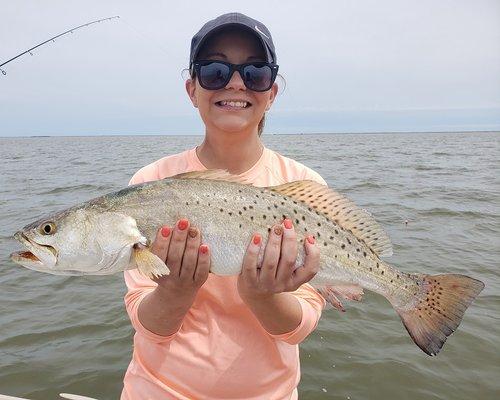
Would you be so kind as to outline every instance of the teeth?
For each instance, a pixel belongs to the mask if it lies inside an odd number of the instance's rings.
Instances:
[[[224,106],[226,105],[232,107],[239,108],[243,108],[247,107],[248,103],[249,102],[243,101],[221,101],[220,104]]]

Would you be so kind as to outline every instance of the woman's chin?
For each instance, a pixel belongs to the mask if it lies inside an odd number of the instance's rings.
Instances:
[[[226,120],[220,123],[213,123],[218,130],[230,133],[235,133],[244,132],[252,129],[252,127],[258,125],[250,123],[248,120],[239,120],[235,118],[231,118],[230,120]]]

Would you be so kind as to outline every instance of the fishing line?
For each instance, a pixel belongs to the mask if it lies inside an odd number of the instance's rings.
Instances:
[[[166,55],[170,57],[172,54],[172,52],[167,50],[167,49],[159,45],[156,40],[151,38],[152,37],[146,34],[145,34],[129,23],[122,18],[120,18],[120,22],[122,22],[128,28],[132,31],[147,43],[155,47],[165,54]]]
[[[120,16],[115,16],[92,21],[70,29],[51,38],[25,51],[6,61],[0,64],[0,71],[4,76],[8,73],[3,69],[1,67],[28,53],[33,56],[32,51],[37,48],[42,46],[50,42],[55,42],[55,38],[56,39],[67,34],[72,33],[77,30],[81,28],[105,21],[108,21],[113,19],[120,18]]]

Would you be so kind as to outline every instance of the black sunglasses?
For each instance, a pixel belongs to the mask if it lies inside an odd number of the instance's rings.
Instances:
[[[278,70],[278,65],[264,62],[253,62],[241,64],[232,64],[224,61],[205,60],[192,63],[200,84],[204,89],[211,90],[218,90],[223,88],[227,85],[235,71],[238,71],[246,87],[253,91],[261,92],[269,90],[272,86],[276,78]]]

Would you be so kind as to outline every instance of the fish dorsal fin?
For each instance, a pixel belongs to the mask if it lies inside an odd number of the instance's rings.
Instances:
[[[364,241],[374,252],[380,256],[392,256],[392,245],[388,236],[382,228],[368,212],[355,205],[351,200],[344,196],[325,186],[314,181],[296,181],[281,185],[267,188],[267,189],[281,194],[302,202],[319,212],[323,214],[343,228],[349,230],[359,239]]]
[[[244,178],[238,175],[231,174],[227,170],[219,169],[210,169],[212,170],[197,171],[193,171],[179,174],[171,177],[173,179],[202,179],[222,181],[233,182],[243,184],[249,184],[249,182]]]

